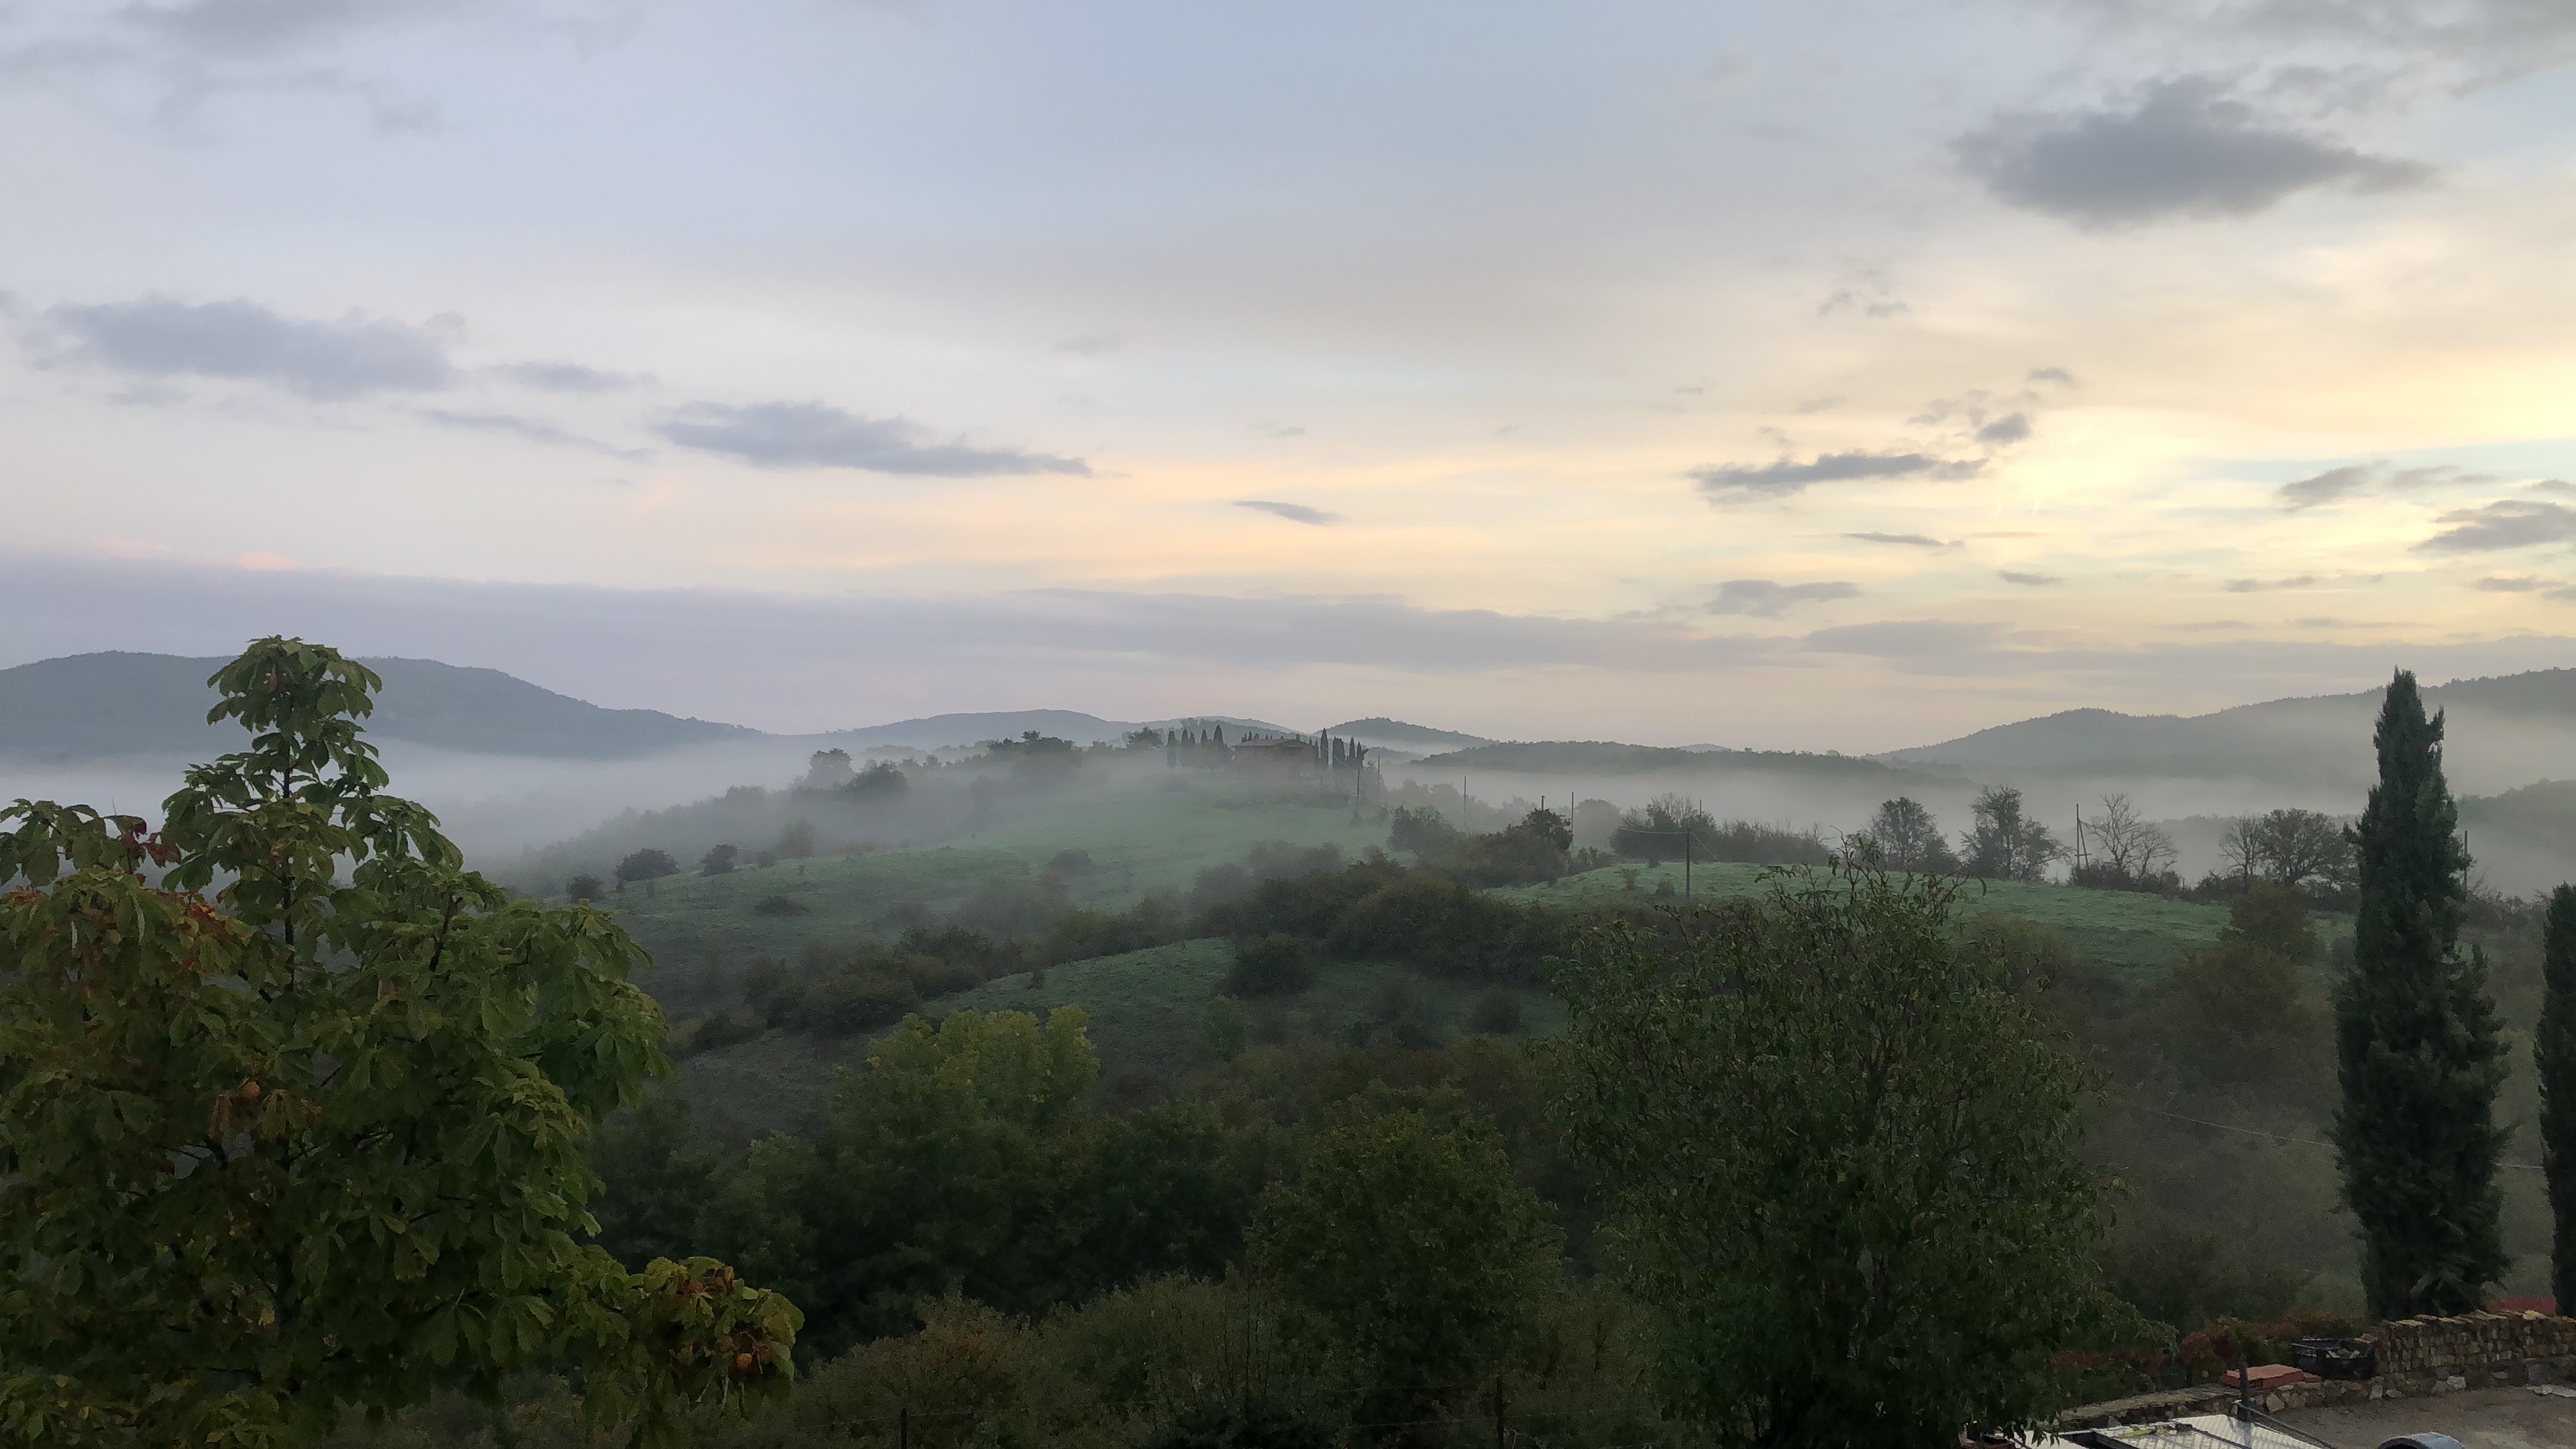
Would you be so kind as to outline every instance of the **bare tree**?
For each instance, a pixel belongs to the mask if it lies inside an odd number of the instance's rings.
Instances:
[[[2095,820],[2081,824],[2079,841],[2087,841],[2101,864],[2125,882],[2148,881],[2170,867],[2178,855],[2172,839],[2160,826],[2144,819],[2125,792],[2102,796],[2100,811]]]
[[[2262,871],[2266,860],[2262,817],[2246,816],[2233,820],[2222,838],[2222,847],[2232,872],[2242,881],[2249,881]]]

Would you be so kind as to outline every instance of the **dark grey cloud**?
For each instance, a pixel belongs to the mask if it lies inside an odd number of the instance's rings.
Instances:
[[[2527,577],[2489,576],[2476,581],[2473,587],[2481,591],[2515,593],[2538,592],[2553,587],[2549,580]]]
[[[2359,193],[2422,186],[2435,174],[2422,163],[2367,155],[2335,139],[2272,124],[2204,78],[2181,78],[2152,87],[2135,108],[2008,118],[1956,141],[1954,151],[1967,170],[2006,203],[2064,218],[2086,227],[2114,228],[2185,217],[2243,216],[2259,212],[2304,189],[2331,186]]]
[[[1704,466],[1686,473],[1715,504],[1793,495],[1816,483],[1916,477],[1950,481],[1975,475],[1985,466],[1978,460],[1954,461],[1919,452],[1896,453],[1850,452],[1818,455],[1806,464],[1787,457],[1768,464]]]
[[[2248,593],[2303,589],[2315,586],[2319,581],[2313,574],[2276,579],[2238,578],[2224,581],[2225,591],[2236,593]]]
[[[1236,500],[1233,506],[1269,514],[1296,523],[1313,526],[1327,526],[1341,521],[1340,515],[1290,502],[1270,500]]]
[[[501,365],[488,370],[516,384],[538,390],[563,393],[602,393],[627,390],[651,382],[650,376],[602,370],[575,363],[556,361],[538,361]]]
[[[1981,445],[1998,448],[2014,445],[2025,441],[2032,435],[2033,426],[2025,413],[2015,412],[1980,426],[1974,435],[1976,441]]]
[[[903,419],[871,419],[823,404],[777,402],[739,406],[702,402],[686,405],[656,431],[679,446],[726,456],[763,468],[836,467],[904,476],[967,477],[1048,474],[1090,476],[1090,469],[1083,460],[1006,448],[982,448],[932,441],[929,430]]]
[[[628,461],[636,461],[650,455],[641,450],[622,449],[598,440],[570,432],[546,421],[513,414],[468,412],[428,409],[421,415],[444,427],[510,436],[545,445],[594,452]]]
[[[2576,508],[2554,503],[2509,499],[2438,515],[2436,522],[2447,526],[2444,531],[2413,546],[2417,551],[2452,553],[2498,551],[2576,539]]]
[[[1843,534],[1844,538],[1868,543],[1938,549],[1945,549],[1956,545],[1927,535],[1916,533],[1855,532]]]
[[[1981,652],[1994,646],[2004,629],[1998,624],[1933,620],[1871,622],[1824,629],[1806,635],[1803,647],[1810,652],[1838,653],[1907,660]]]
[[[272,56],[334,41],[353,31],[405,19],[430,17],[462,8],[453,0],[191,0],[176,4],[131,3],[114,12],[115,19],[136,30],[196,51],[226,56]]]
[[[2363,490],[2371,482],[2372,470],[2366,466],[2350,465],[2327,470],[2312,476],[2281,485],[2278,491],[2280,505],[2286,510],[2295,512],[2337,501]]]
[[[1997,570],[1997,576],[2005,582],[2026,587],[2048,587],[2062,584],[2065,580],[2060,576],[2008,570]]]
[[[2028,372],[2026,380],[2030,382],[2052,382],[2068,386],[2075,386],[2076,379],[2068,369],[2059,366],[2035,367]]]
[[[1849,581],[1825,581],[1791,584],[1762,579],[1739,579],[1723,581],[1714,600],[1708,606],[1708,613],[1719,615],[1747,615],[1760,618],[1775,618],[1796,604],[1856,598],[1862,591]]]
[[[1685,677],[1774,657],[1781,646],[1759,637],[1702,634],[1669,620],[1579,619],[1420,607],[1386,595],[1235,596],[1055,588],[980,594],[848,593],[801,595],[714,588],[627,589],[406,578],[331,570],[253,570],[141,561],[0,554],[0,665],[106,647],[222,655],[267,632],[297,633],[357,653],[429,657],[502,668],[605,705],[642,705],[776,729],[784,713],[830,728],[1011,698],[1101,699],[1115,677],[1143,692],[1166,690],[1172,677],[1265,677],[1284,667],[1340,665],[1446,676],[1533,669],[1638,672]],[[920,709],[901,690],[935,690]]]
[[[193,305],[160,297],[124,303],[54,306],[43,314],[44,325],[32,340],[43,360],[85,362],[130,375],[153,377],[187,376],[266,383],[314,399],[344,399],[376,393],[437,391],[453,385],[459,373],[447,358],[445,339],[436,332],[399,321],[353,313],[335,322],[295,319],[244,299]]]
[[[2527,485],[2529,491],[2545,493],[2562,496],[2576,496],[2576,483],[2571,483],[2565,480],[2550,479],[2535,482]]]

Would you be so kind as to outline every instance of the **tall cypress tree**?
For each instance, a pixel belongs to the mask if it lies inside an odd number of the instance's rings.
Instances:
[[[2544,1166],[2553,1218],[2552,1288],[2561,1314],[2576,1313],[2576,886],[2562,884],[2553,892],[2545,924],[2543,949],[2544,1001],[2534,1046],[2542,1108],[2540,1119]]]
[[[2380,774],[2356,833],[2360,887],[2351,970],[2336,988],[2337,1042],[2342,1101],[2335,1128],[2346,1201],[2358,1220],[2363,1241],[2362,1279],[2370,1313],[2381,1319],[2470,1311],[2507,1265],[2500,1238],[2497,1166],[2504,1143],[2492,1110],[2506,1067],[2482,953],[2458,951],[2468,861],[2441,762],[2442,717],[2427,718],[2414,676],[2400,669],[2389,688],[2375,734]]]

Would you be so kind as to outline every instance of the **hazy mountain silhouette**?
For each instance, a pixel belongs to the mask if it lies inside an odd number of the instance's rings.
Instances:
[[[1945,742],[1887,752],[1878,757],[1892,762],[1952,765],[1984,776],[2212,780],[2250,778],[2285,784],[2360,790],[2374,777],[2372,730],[2384,689],[2360,693],[2269,701],[2197,716],[2135,715],[2097,709],[2072,710],[1983,730]],[[2576,745],[2576,668],[2432,685],[2424,690],[2427,706],[2449,713],[2447,764],[2454,788],[2482,794],[2507,790],[2562,772]]]
[[[81,760],[143,755],[203,757],[240,747],[246,737],[232,720],[210,726],[204,717],[218,698],[205,680],[228,660],[141,653],[109,652],[57,658],[0,670],[0,754],[26,760]],[[603,708],[553,692],[493,669],[459,667],[431,660],[383,658],[363,660],[386,681],[366,728],[371,735],[468,753],[600,759],[624,758],[685,745],[754,737],[755,731],[647,710]]]

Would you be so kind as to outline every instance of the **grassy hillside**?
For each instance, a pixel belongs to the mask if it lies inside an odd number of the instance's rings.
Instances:
[[[793,959],[805,945],[900,929],[888,914],[908,905],[946,913],[999,882],[1032,881],[1068,851],[1087,853],[1089,865],[1057,874],[1068,905],[1121,908],[1147,895],[1183,895],[1203,868],[1241,860],[1254,843],[1334,844],[1353,857],[1386,840],[1383,824],[1351,825],[1349,807],[1250,783],[1182,776],[1152,785],[1115,788],[1054,801],[951,846],[816,857],[712,877],[685,875],[630,887],[603,902],[657,960],[648,987],[689,989],[708,969],[737,972],[748,962]],[[761,902],[782,897],[794,914],[765,914]]]

